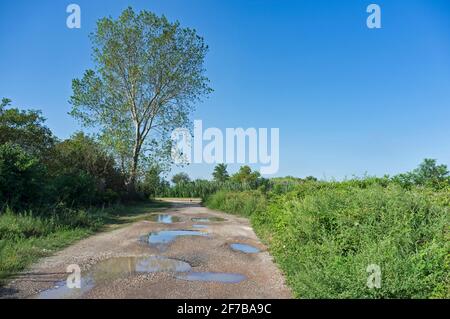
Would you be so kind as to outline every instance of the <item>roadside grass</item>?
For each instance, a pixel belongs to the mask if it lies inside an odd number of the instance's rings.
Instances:
[[[206,205],[211,208],[249,217],[257,234],[268,247],[275,260],[286,276],[289,285],[297,298],[450,298],[450,212],[448,202],[450,195],[449,191],[437,192],[419,188],[408,190],[393,186],[370,185],[362,187],[343,183],[311,183],[299,186],[296,190],[283,194],[265,194],[258,191],[242,192],[219,192],[206,199]],[[368,265],[378,265],[381,269],[381,288],[368,289],[367,282],[370,274],[367,270]]]
[[[34,215],[31,211],[18,214],[6,209],[0,216],[0,285],[4,284],[6,279],[10,278],[22,271],[40,258],[52,255],[57,251],[79,240],[101,231],[109,231],[125,225],[131,223],[148,218],[151,214],[161,211],[169,207],[169,203],[159,202],[138,202],[125,205],[101,209],[77,210],[70,210],[63,207],[59,213],[48,216]]]

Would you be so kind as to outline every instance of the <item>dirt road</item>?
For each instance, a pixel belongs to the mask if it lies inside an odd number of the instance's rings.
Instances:
[[[272,261],[271,257],[254,233],[248,220],[208,209],[197,203],[187,203],[173,202],[173,207],[160,214],[108,232],[101,233],[83,240],[61,251],[52,257],[44,258],[25,273],[12,281],[0,291],[1,298],[197,298],[291,298],[291,293],[284,283],[283,276]],[[69,289],[66,284],[68,276],[66,272],[69,265],[79,265],[81,272],[81,288]]]

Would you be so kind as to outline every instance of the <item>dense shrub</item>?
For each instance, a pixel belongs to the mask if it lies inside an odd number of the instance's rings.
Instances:
[[[428,189],[407,190],[394,185],[385,187],[375,184],[363,187],[348,183],[306,183],[298,186],[297,190],[286,194],[269,196],[269,200],[263,201],[259,192],[237,193],[220,192],[210,197],[207,202],[210,207],[249,216],[259,236],[267,242],[272,253],[284,272],[296,296],[302,298],[418,298],[449,297],[449,220],[448,191],[431,197]],[[368,276],[367,267],[372,264],[380,265],[382,274],[382,285],[380,289],[369,289],[366,285]]]
[[[117,201],[125,191],[125,183],[124,178],[116,166],[114,158],[105,151],[101,145],[92,138],[82,133],[77,133],[70,138],[55,145],[53,152],[53,159],[49,164],[49,170],[54,181],[54,188],[57,202],[61,201],[71,205],[84,206],[103,203],[111,203]]]
[[[31,204],[41,202],[45,183],[45,175],[43,167],[36,158],[28,154],[19,146],[8,143],[0,145],[0,206],[8,205],[14,208],[19,209],[23,208]]]
[[[261,191],[246,191],[238,192],[220,191],[211,196],[207,199],[206,204],[210,208],[223,210],[230,213],[237,214],[249,217],[256,211],[261,211],[266,208],[266,198]]]

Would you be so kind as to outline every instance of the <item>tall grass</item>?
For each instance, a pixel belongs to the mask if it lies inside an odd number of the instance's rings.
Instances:
[[[294,191],[280,195],[272,194],[263,199],[260,192],[235,193],[229,192],[220,192],[207,199],[207,205],[213,208],[249,216],[257,233],[269,246],[271,252],[286,275],[288,283],[298,298],[449,298],[449,277],[450,253],[448,191],[438,193],[418,188],[409,190],[393,185],[343,183],[307,183],[300,186]],[[368,275],[367,267],[373,264],[381,267],[381,288],[367,288]]]
[[[0,284],[6,278],[22,270],[28,265],[40,257],[46,256],[57,249],[65,246],[76,240],[84,237],[91,233],[99,227],[98,221],[89,216],[84,212],[71,213],[73,220],[70,220],[67,215],[64,217],[49,217],[35,216],[30,212],[21,214],[17,214],[7,209],[4,213],[0,215]]]

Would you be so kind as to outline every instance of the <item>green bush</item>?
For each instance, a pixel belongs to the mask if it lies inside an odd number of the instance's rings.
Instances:
[[[78,206],[87,207],[91,205],[96,205],[116,203],[125,191],[125,182],[124,177],[120,172],[116,165],[114,158],[106,152],[103,148],[97,141],[83,133],[76,133],[71,138],[56,144],[53,150],[53,156],[52,160],[48,162],[49,171],[53,181],[53,188],[51,193],[53,196],[52,202],[62,202],[70,206]]]
[[[18,146],[8,143],[0,145],[0,207],[7,205],[17,209],[25,208],[32,204],[39,203],[42,199],[45,182],[45,177],[44,170],[37,159],[27,153]]]
[[[244,194],[220,192],[208,198],[207,205],[213,208],[250,217],[257,233],[269,246],[271,252],[283,270],[296,297],[303,298],[449,298],[449,292],[449,218],[448,193],[437,194],[427,189],[406,190],[394,185],[385,187],[376,183],[362,184],[358,182],[330,183],[311,182],[299,185],[295,191],[282,195],[272,195],[266,200],[262,200],[256,191]],[[368,276],[367,267],[372,264],[380,265],[382,274],[381,289],[369,289],[366,285]]]
[[[207,199],[206,204],[209,208],[223,210],[233,214],[237,214],[249,217],[256,211],[265,208],[266,204],[266,199],[262,192],[258,191],[229,192],[229,191],[219,191],[212,196]]]
[[[88,206],[96,203],[97,195],[97,191],[95,185],[95,181],[94,177],[84,172],[75,172],[77,173],[59,175],[53,179],[53,187],[54,189],[52,193],[55,198],[54,198],[53,202],[60,202],[65,203],[71,206]]]

